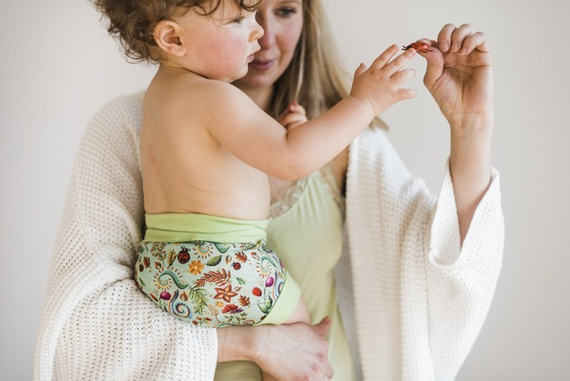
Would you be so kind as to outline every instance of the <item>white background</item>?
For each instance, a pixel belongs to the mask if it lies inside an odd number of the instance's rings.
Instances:
[[[493,148],[493,163],[501,172],[507,238],[503,270],[490,314],[481,334],[457,379],[464,380],[570,380],[570,201],[569,113],[570,109],[570,4],[565,0],[489,0],[473,1],[442,0],[424,1],[324,0],[345,63],[351,71],[362,61],[368,63],[391,43],[406,44],[422,37],[434,38],[445,23],[468,23],[487,34],[493,50],[497,119]],[[113,40],[106,33],[95,10],[87,0],[5,1],[0,12],[0,233],[0,367],[2,380],[27,380],[31,378],[36,332],[44,301],[49,266],[78,145],[88,121],[99,107],[117,96],[145,89],[154,68],[126,63]],[[420,56],[411,64],[419,74],[410,85],[418,90],[417,98],[395,106],[383,115],[391,127],[389,136],[411,170],[424,178],[434,193],[439,188],[449,147],[449,130],[421,82],[425,64]]]

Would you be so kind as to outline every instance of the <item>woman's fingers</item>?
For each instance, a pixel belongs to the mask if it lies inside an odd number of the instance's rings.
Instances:
[[[438,48],[444,53],[458,53],[461,55],[467,55],[476,50],[487,53],[490,52],[487,41],[486,35],[481,31],[474,33],[470,24],[464,24],[458,27],[453,24],[446,24],[441,30],[438,36]]]
[[[329,380],[333,377],[334,373],[334,370],[332,366],[328,360],[327,360],[324,365],[323,373]]]
[[[453,32],[457,29],[455,25],[451,24],[447,24],[443,26],[443,28],[439,31],[437,42],[438,40],[438,49],[443,52],[445,53],[449,51],[450,50],[452,37]]]
[[[467,55],[476,49],[487,53],[488,49],[486,42],[487,39],[485,34],[482,32],[477,32],[466,37],[463,42],[462,46],[459,52],[462,55]]]
[[[469,24],[463,24],[452,33],[451,40],[451,47],[450,52],[455,53],[459,52],[461,50],[464,40],[473,33],[472,28]]]
[[[326,316],[317,324],[311,327],[315,334],[319,336],[324,339],[328,333],[331,326],[331,322],[330,317]],[[334,375],[334,371],[329,361],[325,359],[325,360],[321,366],[323,374],[329,379]]]
[[[445,53],[449,52],[452,53],[456,53],[460,51],[463,45],[464,40],[469,36],[473,34],[471,25],[467,24],[463,24],[458,28],[453,24],[445,24],[438,35],[438,49]]]

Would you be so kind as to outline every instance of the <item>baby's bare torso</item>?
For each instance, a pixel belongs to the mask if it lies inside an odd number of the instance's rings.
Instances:
[[[208,118],[199,105],[208,94],[200,93],[200,83],[203,79],[188,78],[184,75],[160,74],[160,71],[150,84],[145,96],[143,107],[143,123],[140,142],[145,213],[200,213],[245,220],[261,220],[267,218],[270,201],[269,182],[266,174],[242,162],[218,142],[204,125]],[[232,115],[224,115],[224,106],[219,104],[219,112],[231,129]],[[221,115],[215,115],[219,121]]]

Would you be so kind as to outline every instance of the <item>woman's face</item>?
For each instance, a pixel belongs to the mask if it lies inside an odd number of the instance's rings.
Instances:
[[[284,72],[290,64],[303,27],[303,0],[263,0],[256,16],[259,23],[265,32],[262,38],[258,40],[261,50],[256,53],[253,60],[249,65],[249,69],[247,75],[239,80],[236,85],[245,91],[252,90],[260,90],[271,87]]]

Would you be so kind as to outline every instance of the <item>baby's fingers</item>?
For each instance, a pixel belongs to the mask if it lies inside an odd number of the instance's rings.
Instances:
[[[393,75],[392,74],[392,79],[395,80],[397,84],[401,84],[415,76],[415,70],[410,68],[408,69],[404,69],[397,72]]]
[[[392,45],[377,57],[371,65],[369,69],[373,69],[378,70],[384,68],[396,54],[399,50],[398,46],[394,44],[395,45]]]
[[[295,113],[295,112],[304,114],[306,113],[304,108],[295,100],[294,100],[289,103],[289,104],[285,110],[280,114],[279,119],[280,120],[281,120],[287,115],[290,113]]]
[[[281,120],[281,124],[288,130],[290,130],[295,127],[303,123],[307,122],[307,118],[304,114],[294,113],[293,113],[286,116]]]
[[[411,99],[415,97],[416,95],[416,91],[412,89],[406,88],[402,88],[404,89],[398,89],[396,93],[396,97],[397,101]]]
[[[405,65],[417,54],[415,49],[409,49],[392,60],[392,61],[386,65],[385,69],[389,75],[393,75],[399,71]]]
[[[292,101],[288,108],[288,110],[289,112],[294,113],[306,114],[306,112],[303,106],[302,106],[296,101]]]

